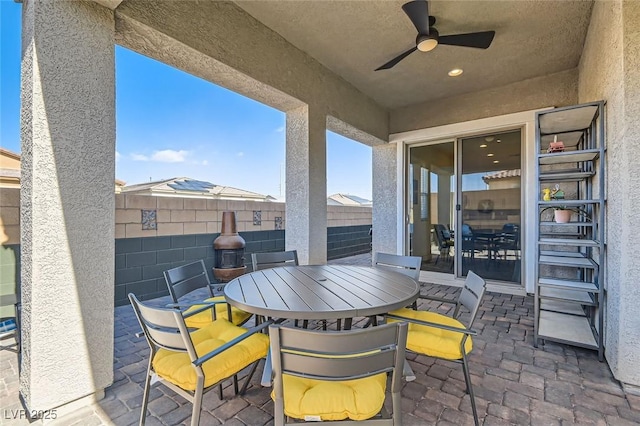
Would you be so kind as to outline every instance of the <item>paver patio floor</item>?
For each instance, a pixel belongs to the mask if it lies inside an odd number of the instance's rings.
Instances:
[[[640,425],[640,396],[626,392],[614,378],[606,363],[598,362],[596,352],[552,343],[533,348],[533,298],[488,292],[484,298],[475,327],[480,333],[474,340],[474,349],[469,358],[481,425]],[[115,308],[114,384],[105,390],[105,398],[97,404],[57,420],[52,424],[69,425],[135,425],[139,420],[143,381],[147,365],[148,347],[144,338],[136,338],[139,327],[130,305]],[[464,379],[460,365],[424,357],[408,356],[418,379],[403,385],[403,420],[405,425],[473,425],[469,398],[465,394]],[[222,402],[214,390],[204,396],[201,425],[273,425],[270,389],[259,385],[259,369],[244,397],[235,395],[227,382]],[[163,386],[152,387],[147,425],[170,425],[189,424],[192,405]],[[0,351],[0,425],[28,425],[27,420],[12,420],[11,410],[19,409],[17,355],[7,351]],[[424,283],[422,293],[455,299],[460,289]],[[330,262],[350,264],[370,264],[370,254]],[[448,313],[449,306],[431,302],[421,307]],[[153,301],[158,304],[167,303],[164,298]]]

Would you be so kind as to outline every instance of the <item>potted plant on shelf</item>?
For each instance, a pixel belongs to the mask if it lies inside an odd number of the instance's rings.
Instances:
[[[579,207],[567,206],[555,206],[551,207],[548,207],[542,210],[541,214],[545,211],[549,209],[554,209],[554,221],[557,223],[569,223],[573,214],[575,213],[584,217],[586,221],[590,221],[588,213],[583,209]]]
[[[556,223],[566,223],[570,222],[572,214],[573,214],[574,210],[565,206],[556,206],[558,207],[554,207],[554,219]]]

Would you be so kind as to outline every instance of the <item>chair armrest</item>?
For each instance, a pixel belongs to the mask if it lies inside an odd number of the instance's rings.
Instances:
[[[221,346],[206,354],[192,362],[194,365],[199,366],[228,349],[232,347],[238,343],[257,333],[261,331],[270,325],[274,323],[274,320],[267,320],[259,325],[250,329],[245,333],[235,338]]]
[[[218,304],[225,304],[227,301],[215,301],[211,302],[207,302],[185,303],[170,303],[164,306],[168,308],[189,308],[195,306],[199,306],[201,307],[188,312],[186,312],[186,309],[182,311],[184,319],[194,315],[207,310]]]
[[[457,302],[456,300],[452,300],[433,296],[419,295],[418,299],[422,299],[436,301],[444,303],[456,304]]]
[[[386,317],[409,322],[414,323],[420,325],[432,327],[450,331],[454,332],[458,332],[463,334],[475,336],[478,334],[476,330],[471,329],[455,327],[445,325],[416,319],[399,316],[398,315],[386,314]]]

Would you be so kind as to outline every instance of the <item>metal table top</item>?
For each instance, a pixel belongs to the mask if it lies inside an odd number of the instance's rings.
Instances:
[[[373,316],[404,307],[416,300],[419,295],[419,283],[407,276],[400,273],[369,267],[338,265],[320,265],[316,266],[292,266],[261,270],[243,275],[229,282],[224,288],[225,299],[233,306],[254,314],[277,318],[319,320]]]

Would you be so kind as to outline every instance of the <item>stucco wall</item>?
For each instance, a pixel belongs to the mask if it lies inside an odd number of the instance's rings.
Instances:
[[[640,3],[629,1],[597,1],[594,6],[589,30],[579,68],[579,102],[585,102],[602,99],[606,100],[607,174],[607,275],[605,285],[607,291],[605,347],[607,360],[616,378],[623,382],[640,386],[640,341],[638,333],[640,329],[640,318],[637,314],[637,308],[640,304],[640,265],[636,260],[637,241],[632,236],[636,234],[640,216],[637,206],[640,201],[640,177],[637,166],[637,160],[640,156],[640,125],[637,120],[640,115],[640,50]]]
[[[523,81],[504,86],[463,95],[397,109],[390,112],[390,133],[395,133],[462,122],[552,106],[563,106],[575,104],[578,98],[577,87],[578,69],[573,69],[553,74]]]
[[[23,3],[22,31],[21,106],[21,234],[22,352],[20,378],[20,392],[28,409],[35,410],[51,409],[94,394],[99,397],[102,390],[113,382],[113,313],[114,246],[115,100],[114,26],[113,13],[93,2],[45,2],[28,0]]]

